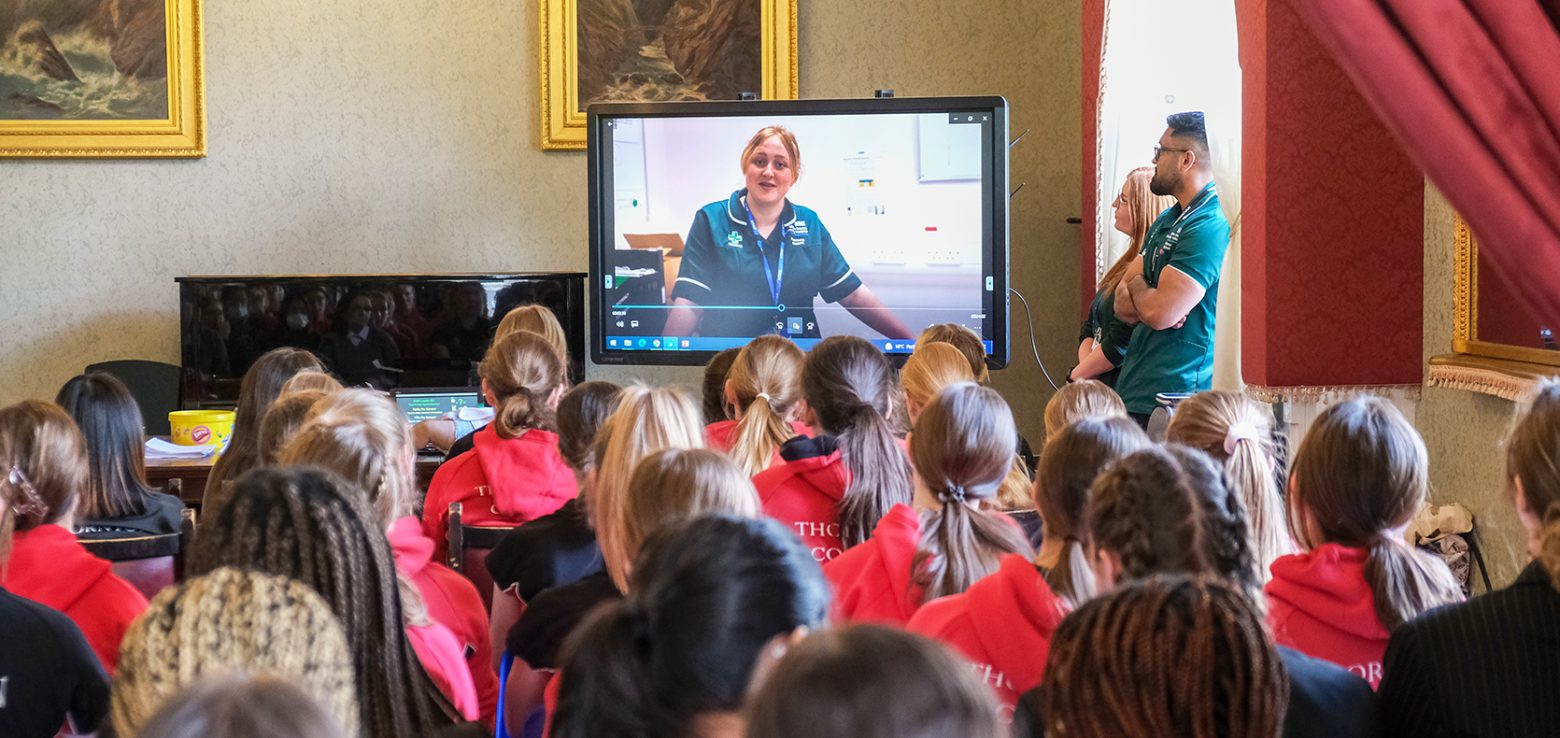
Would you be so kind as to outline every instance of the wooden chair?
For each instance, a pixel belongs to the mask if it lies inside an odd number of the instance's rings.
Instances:
[[[484,562],[490,551],[511,531],[518,526],[488,527],[463,525],[463,503],[451,502],[448,509],[446,540],[447,545],[446,564],[453,570],[463,575],[474,584],[486,608],[491,609],[493,582]]]
[[[79,542],[92,554],[110,562],[114,574],[127,581],[149,599],[156,595],[163,588],[181,580],[184,574],[186,554],[193,547],[195,532],[195,512],[186,508],[181,515],[181,531],[177,533],[94,540],[83,539]]]

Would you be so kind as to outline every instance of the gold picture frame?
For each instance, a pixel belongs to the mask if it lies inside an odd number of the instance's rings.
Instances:
[[[201,0],[165,0],[163,25],[166,57],[167,117],[160,119],[114,117],[39,119],[0,119],[0,157],[23,158],[197,158],[206,156]],[[154,30],[142,38],[156,38]],[[52,39],[46,39],[49,48],[55,48]],[[50,105],[45,99],[33,104]]]
[[[539,0],[540,124],[540,147],[544,150],[582,150],[586,148],[586,115],[579,101],[579,71],[578,0]],[[759,93],[763,100],[794,99],[798,91],[797,54],[797,0],[739,0],[759,4],[761,16],[760,64],[762,81]],[[646,99],[639,102],[653,102],[658,100]]]
[[[1482,340],[1478,336],[1478,297],[1479,291],[1478,244],[1474,239],[1471,230],[1461,216],[1455,216],[1453,225],[1455,250],[1454,271],[1454,316],[1452,350],[1456,353],[1547,366],[1560,367],[1560,351],[1514,345]]]

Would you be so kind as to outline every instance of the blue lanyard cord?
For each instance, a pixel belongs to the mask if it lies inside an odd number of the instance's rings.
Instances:
[[[756,242],[764,270],[767,286],[768,285],[773,303],[778,306],[780,302],[780,294],[783,282],[785,263],[785,240],[783,236],[779,239],[777,265],[773,271],[770,266],[764,248],[765,239],[761,236],[754,215],[743,197],[743,205],[749,220]],[[777,221],[776,228],[781,228]]]

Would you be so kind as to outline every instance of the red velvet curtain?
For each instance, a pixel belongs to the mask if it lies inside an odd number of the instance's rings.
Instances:
[[[1560,320],[1560,31],[1556,27],[1560,0],[1289,0],[1428,177],[1466,219],[1490,261],[1512,287],[1523,305],[1545,324]]]

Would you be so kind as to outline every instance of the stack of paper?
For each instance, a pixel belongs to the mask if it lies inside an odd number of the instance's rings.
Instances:
[[[210,456],[220,448],[220,444],[215,444],[200,446],[191,446],[179,445],[160,438],[151,438],[145,442],[145,455],[147,459],[196,459]]]

